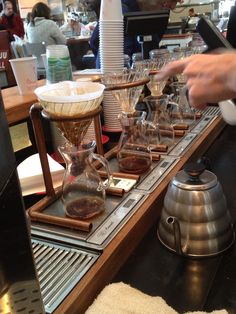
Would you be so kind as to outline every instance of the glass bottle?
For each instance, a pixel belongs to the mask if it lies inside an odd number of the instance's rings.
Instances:
[[[68,142],[58,148],[66,164],[66,170],[64,175],[62,193],[62,201],[64,205],[64,209],[67,216],[74,218],[87,219],[99,214],[105,210],[105,189],[108,188],[112,179],[109,169],[107,160],[103,157],[94,153],[94,151],[96,144],[94,140],[85,144],[81,143],[79,147],[74,146]],[[94,159],[99,161],[104,167],[106,169],[108,180],[103,182],[98,172],[92,163]]]
[[[145,172],[150,168],[152,160],[149,146],[148,139],[146,133],[146,129],[147,127],[145,121],[146,113],[141,111],[136,111],[135,113],[129,114],[121,113],[118,117],[120,121],[122,128],[122,133],[118,145],[118,149],[117,158],[120,170],[120,171],[125,172],[137,174]]]

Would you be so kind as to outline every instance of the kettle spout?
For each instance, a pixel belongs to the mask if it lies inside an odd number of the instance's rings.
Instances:
[[[173,229],[174,236],[175,246],[176,253],[180,255],[184,255],[181,245],[181,235],[180,226],[179,222],[177,218],[172,216],[169,216],[166,220],[166,222],[170,225],[172,225]]]

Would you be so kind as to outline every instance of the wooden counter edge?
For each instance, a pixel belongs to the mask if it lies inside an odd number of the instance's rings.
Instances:
[[[130,219],[112,241],[108,245],[104,250],[102,254],[96,262],[62,303],[53,313],[57,314],[65,313],[63,314],[83,313],[93,301],[96,296],[103,288],[116,274],[142,239],[146,233],[157,220],[160,215],[164,194],[170,180],[183,166],[189,159],[196,161],[212,144],[222,131],[225,126],[225,122],[219,117],[217,117],[204,133],[197,139],[191,148],[187,151],[185,155],[180,158],[177,164],[160,184],[157,189],[153,192],[145,202]]]
[[[36,96],[33,92],[25,95],[21,95],[19,94],[17,86],[12,87],[6,88],[2,90],[2,96],[5,110],[8,122],[9,125],[13,125],[21,122],[29,118],[29,112],[31,105],[37,102],[38,101]],[[38,87],[39,87],[45,84],[45,80],[39,80],[38,83]]]

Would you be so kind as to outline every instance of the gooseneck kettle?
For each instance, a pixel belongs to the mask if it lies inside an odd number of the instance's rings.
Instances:
[[[222,188],[215,174],[205,169],[204,165],[197,163],[189,163],[179,172],[175,176],[170,183],[164,199],[164,203],[158,227],[157,234],[159,239],[164,246],[180,255],[198,257],[213,256],[221,253],[228,249],[233,243],[235,239],[232,221],[226,204],[226,200],[223,193]]]

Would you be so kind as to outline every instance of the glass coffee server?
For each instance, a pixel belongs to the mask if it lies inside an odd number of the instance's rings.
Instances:
[[[148,71],[144,70],[140,71],[131,69],[124,69],[123,71],[103,74],[102,80],[106,87],[106,90],[110,90],[115,98],[116,98],[121,107],[121,114],[117,115],[122,127],[122,134],[121,134],[117,149],[117,158],[120,171],[130,173],[135,173],[139,174],[145,172],[150,168],[152,159],[150,149],[149,141],[147,133],[147,128],[146,113],[142,111],[136,111],[135,107],[143,90],[144,85],[149,82]]]
[[[105,210],[105,191],[108,187],[112,179],[106,159],[99,155],[94,153],[96,142],[93,140],[84,140],[84,137],[94,117],[99,115],[101,110],[100,104],[102,100],[104,87],[102,84],[89,82],[63,82],[55,84],[40,87],[35,91],[43,109],[42,114],[45,118],[55,122],[62,135],[64,136],[65,143],[58,148],[65,162],[66,166],[63,182],[61,199],[63,204],[65,213],[67,217],[82,219],[87,219],[99,214]],[[98,160],[104,167],[107,173],[108,180],[104,183],[93,165],[93,160]]]
[[[185,124],[190,128],[195,123],[196,117],[195,109],[190,106],[187,95],[186,78],[184,73],[176,74],[176,80],[171,84],[172,94],[172,98],[173,102],[170,108],[171,112],[172,124]],[[189,57],[196,52],[190,47],[177,47],[173,49],[172,60],[180,60],[186,57]]]

